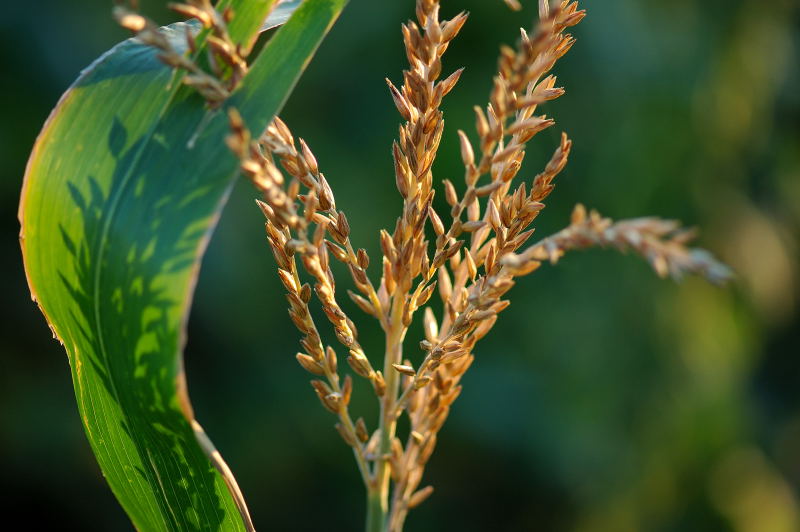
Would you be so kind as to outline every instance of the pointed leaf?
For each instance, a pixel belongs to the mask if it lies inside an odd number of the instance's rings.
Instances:
[[[159,63],[153,50],[132,39],[119,44],[88,68],[62,97],[37,140],[27,168],[20,206],[21,244],[31,293],[68,353],[79,411],[94,453],[114,493],[139,531],[252,529],[244,502],[227,467],[195,420],[186,391],[182,360],[186,322],[201,257],[236,175],[237,162],[223,143],[228,130],[226,108],[236,106],[253,132],[262,130],[277,112],[346,0],[306,0],[263,49],[241,86],[221,109],[209,111],[200,95],[180,84],[179,75]],[[236,15],[229,31],[241,42],[249,41],[263,23],[271,0],[233,0],[222,5],[231,5]],[[164,29],[178,47],[184,40],[184,23]]]

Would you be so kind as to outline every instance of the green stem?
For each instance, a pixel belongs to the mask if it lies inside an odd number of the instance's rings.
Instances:
[[[374,484],[369,487],[367,517],[367,532],[385,532],[389,519],[389,506],[388,502],[391,480],[388,457],[392,453],[391,446],[396,430],[396,407],[400,383],[399,374],[391,365],[402,361],[402,347],[406,329],[402,322],[402,317],[404,298],[395,295],[392,305],[391,317],[386,335],[386,348],[384,368],[384,376],[386,384],[386,390],[381,402],[379,429],[380,438],[374,480]]]
[[[382,499],[380,490],[376,487],[368,490],[367,505],[367,509],[366,532],[384,532],[387,508]]]

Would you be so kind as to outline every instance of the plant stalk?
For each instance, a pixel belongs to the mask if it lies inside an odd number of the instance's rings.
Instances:
[[[397,293],[392,302],[392,308],[391,317],[386,335],[386,349],[383,372],[386,385],[386,391],[382,399],[379,426],[379,432],[380,436],[374,483],[368,487],[367,522],[366,528],[367,532],[386,532],[389,520],[389,496],[391,475],[389,461],[392,451],[392,442],[395,437],[397,417],[395,413],[400,383],[399,374],[392,365],[402,363],[402,347],[406,329],[402,321],[404,302],[404,298]]]
[[[384,524],[386,520],[386,508],[382,503],[380,491],[375,486],[371,486],[368,490],[367,503],[366,532],[384,532]]]

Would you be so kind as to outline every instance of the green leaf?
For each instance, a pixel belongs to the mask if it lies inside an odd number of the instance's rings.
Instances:
[[[29,160],[20,205],[21,245],[31,292],[69,356],[79,412],[94,453],[112,489],[138,530],[252,530],[246,507],[230,472],[195,420],[186,392],[182,358],[186,322],[202,255],[234,181],[238,164],[223,142],[228,131],[226,108],[236,106],[252,131],[262,131],[283,104],[308,61],[347,0],[306,0],[256,58],[242,85],[220,109],[211,112],[197,93],[180,83],[178,76],[158,61],[153,50],[132,39],[119,44],[91,65],[62,97],[41,132]],[[229,31],[238,41],[249,42],[262,24],[272,0],[229,0],[236,14]],[[183,23],[165,29],[178,47],[185,40]]]

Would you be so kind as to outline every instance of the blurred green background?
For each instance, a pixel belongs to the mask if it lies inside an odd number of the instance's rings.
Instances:
[[[546,107],[559,123],[534,141],[523,175],[532,177],[566,130],[576,143],[571,160],[538,223],[541,236],[561,228],[578,200],[616,218],[650,214],[679,219],[702,228],[700,242],[736,269],[737,281],[722,289],[691,278],[680,284],[658,280],[641,260],[601,251],[576,254],[521,281],[511,294],[514,304],[480,348],[426,475],[436,495],[409,516],[408,531],[704,531],[779,532],[800,530],[800,263],[800,7],[796,0],[606,0],[585,3],[590,14],[574,32],[579,42],[555,70],[568,95]],[[28,296],[17,240],[16,206],[27,154],[50,109],[82,68],[125,35],[111,20],[108,0],[4,2],[0,16],[0,103],[0,190],[3,303],[0,307],[0,510],[29,530],[128,530],[132,528],[107,488],[90,451],[77,414],[66,357]],[[363,524],[363,492],[352,459],[293,359],[298,337],[289,321],[251,188],[241,182],[228,206],[204,264],[190,324],[186,363],[196,413],[238,477],[259,530],[359,530]],[[413,15],[413,1],[353,0],[308,70],[281,116],[312,146],[354,229],[354,242],[378,256],[377,229],[393,226],[398,209],[389,149],[399,121],[382,78],[400,80],[405,61],[398,24]],[[522,14],[507,11],[500,0],[444,0],[445,16],[467,8],[471,19],[446,56],[445,71],[468,67],[445,106],[447,129],[435,171],[437,178],[461,179],[456,130],[472,128],[471,106],[486,101],[499,44],[514,42],[518,26],[529,26],[534,17],[533,0]],[[378,356],[382,344],[376,326],[360,318],[362,342]],[[172,20],[160,0],[148,0],[142,8],[163,24]],[[362,389],[355,406],[375,423],[370,394]]]

